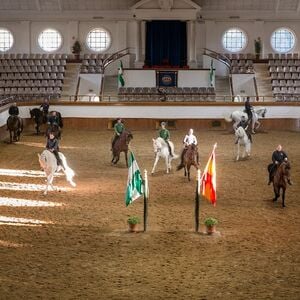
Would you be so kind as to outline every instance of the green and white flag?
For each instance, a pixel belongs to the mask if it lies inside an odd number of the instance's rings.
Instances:
[[[210,83],[211,88],[213,85],[214,73],[213,60],[211,60],[210,73],[209,72]]]
[[[120,62],[118,72],[118,80],[121,87],[122,87],[126,84],[125,83],[123,76],[123,65],[121,60]]]
[[[128,171],[128,179],[126,193],[125,198],[126,206],[127,206],[142,195],[143,195],[144,191],[144,186],[143,179],[140,172],[138,165],[132,152],[130,150],[130,154],[128,162],[129,166]]]

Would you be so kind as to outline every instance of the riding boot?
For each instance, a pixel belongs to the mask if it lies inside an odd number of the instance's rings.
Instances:
[[[170,145],[168,141],[166,141],[167,143],[170,156],[173,157],[172,151]]]

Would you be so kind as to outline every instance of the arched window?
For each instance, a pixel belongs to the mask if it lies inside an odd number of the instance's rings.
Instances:
[[[88,33],[86,41],[87,44],[90,49],[96,52],[101,52],[106,50],[110,47],[111,41],[111,37],[108,31],[102,28],[95,28]]]
[[[12,48],[13,42],[14,41],[12,33],[8,30],[4,28],[0,28],[0,51],[3,52],[7,51]]]
[[[277,52],[284,53],[291,51],[294,48],[295,44],[295,34],[290,30],[286,28],[280,28],[273,32],[272,36],[271,37],[271,45],[273,49]]]
[[[38,39],[38,43],[39,45],[44,51],[51,52],[58,50],[61,47],[62,43],[62,37],[60,33],[57,30],[53,29],[47,29],[43,31],[42,31],[39,36]]]
[[[246,33],[242,30],[238,28],[232,28],[228,30],[223,34],[222,42],[225,49],[231,52],[238,52],[242,50],[246,47],[247,41],[247,37]]]

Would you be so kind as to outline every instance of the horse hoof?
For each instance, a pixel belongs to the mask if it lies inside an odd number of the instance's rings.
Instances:
[[[286,205],[282,205],[283,208],[287,206]]]
[[[271,201],[276,202],[278,200],[275,198]]]

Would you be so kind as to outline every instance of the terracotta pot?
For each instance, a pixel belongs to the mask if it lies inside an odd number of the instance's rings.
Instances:
[[[214,225],[210,226],[206,226],[206,233],[208,234],[212,234],[216,232],[216,226]]]
[[[134,224],[128,223],[129,227],[129,232],[137,232],[138,230],[138,224]]]

